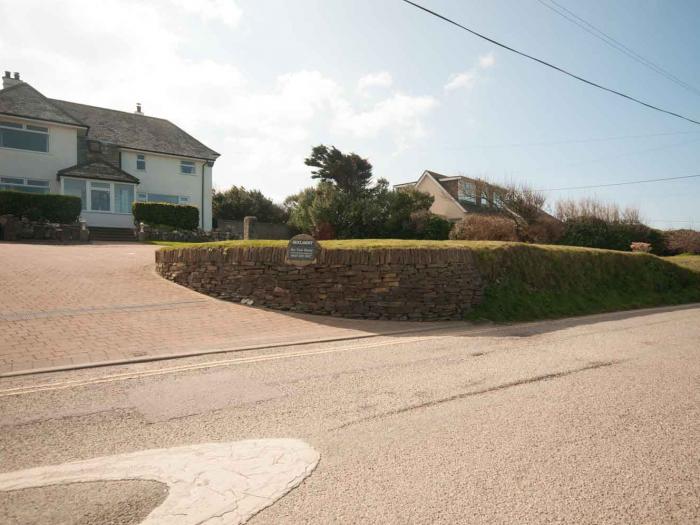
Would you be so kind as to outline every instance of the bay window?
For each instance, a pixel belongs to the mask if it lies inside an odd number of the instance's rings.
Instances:
[[[108,212],[120,214],[131,214],[135,191],[135,186],[132,184],[128,184],[67,178],[63,178],[63,194],[76,196],[81,199],[81,207],[83,211],[96,212]]]

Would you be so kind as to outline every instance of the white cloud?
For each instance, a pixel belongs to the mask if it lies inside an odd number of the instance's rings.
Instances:
[[[242,11],[235,0],[171,0],[175,6],[180,8],[189,13],[194,14],[206,21],[218,21],[230,27],[237,26],[242,15]]]
[[[377,73],[369,74],[364,76],[359,79],[357,88],[359,92],[366,93],[370,88],[377,87],[390,87],[393,81],[392,76],[387,72],[379,72]]]
[[[493,52],[478,57],[476,64],[466,71],[451,76],[448,82],[444,87],[444,91],[448,92],[460,89],[470,89],[482,78],[480,72],[486,69],[493,67],[495,63],[495,56]]]
[[[26,0],[16,3],[0,2],[0,19],[11,20],[0,33],[0,49],[12,50],[12,58],[2,68],[21,72],[23,78],[47,96],[129,111],[140,101],[146,114],[169,119],[221,154],[214,168],[214,184],[222,189],[236,183],[259,188],[278,199],[310,184],[309,172],[303,161],[312,146],[320,142],[355,145],[359,140],[371,140],[370,149],[379,144],[401,148],[426,134],[426,120],[437,105],[435,98],[397,93],[386,93],[368,104],[367,99],[357,96],[354,83],[346,87],[319,71],[299,71],[279,74],[272,82],[261,84],[231,63],[211,58],[202,59],[186,54],[197,35],[182,29],[194,13],[206,19],[214,18],[195,5],[181,0],[155,0],[146,4],[133,0],[100,0],[99,9],[86,8],[91,4],[82,0],[62,2],[60,25],[53,14],[42,8],[43,0]],[[228,25],[236,24],[241,15],[235,3],[213,0],[207,4],[218,11]],[[391,86],[391,74],[383,72],[363,77],[357,84],[366,87]],[[171,6],[166,16],[161,12]]]
[[[476,73],[472,71],[468,71],[453,76],[449,82],[445,85],[444,89],[447,91],[452,91],[457,89],[466,88],[468,89],[472,87],[476,81],[477,77]]]
[[[437,99],[427,96],[411,96],[395,92],[392,96],[376,103],[372,108],[362,111],[356,111],[347,103],[338,109],[334,123],[336,129],[348,132],[359,138],[373,138],[383,131],[393,134],[398,145],[403,147],[409,140],[422,138],[425,134],[423,118],[438,105]]]
[[[480,56],[478,60],[478,64],[480,69],[486,69],[492,67],[495,63],[495,56],[493,52],[488,53],[488,54]]]

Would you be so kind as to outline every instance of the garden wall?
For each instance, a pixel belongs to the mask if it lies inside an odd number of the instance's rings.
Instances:
[[[156,270],[167,279],[217,298],[283,310],[355,318],[407,320],[437,320],[460,319],[482,300],[484,284],[470,250],[460,249],[322,249],[315,263],[301,267],[285,264],[286,249],[282,247],[209,247],[204,248],[166,249],[156,252]]]

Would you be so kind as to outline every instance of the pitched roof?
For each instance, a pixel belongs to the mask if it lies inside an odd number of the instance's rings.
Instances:
[[[88,127],[52,101],[44,96],[30,85],[24,82],[21,82],[7,88],[0,90],[0,113],[16,116],[82,127]]]
[[[139,179],[111,164],[103,161],[95,161],[82,164],[80,164],[57,171],[57,179],[62,176],[119,182],[138,184]]]
[[[214,160],[220,155],[206,146],[168,120],[110,109],[54,99],[50,99],[51,102],[89,126],[87,138],[118,145],[126,148],[210,160]]]

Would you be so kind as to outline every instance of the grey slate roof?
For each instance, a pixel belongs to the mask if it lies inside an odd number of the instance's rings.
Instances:
[[[220,155],[206,146],[169,121],[164,119],[54,99],[50,99],[52,103],[64,110],[89,126],[87,138],[117,145],[131,149],[210,160],[214,160]]]
[[[22,82],[13,86],[0,90],[0,114],[36,119],[88,128],[87,138],[117,145],[125,148],[214,161],[220,155],[206,146],[168,120],[104,108],[47,98],[26,82]]]
[[[43,95],[27,83],[22,82],[13,86],[0,90],[0,114],[3,113],[19,117],[23,117],[83,127],[88,127],[48,99]]]
[[[95,161],[82,164],[80,164],[57,171],[57,178],[64,176],[89,179],[129,183],[135,184],[139,184],[139,179],[135,177],[115,166],[106,162],[100,161]]]

